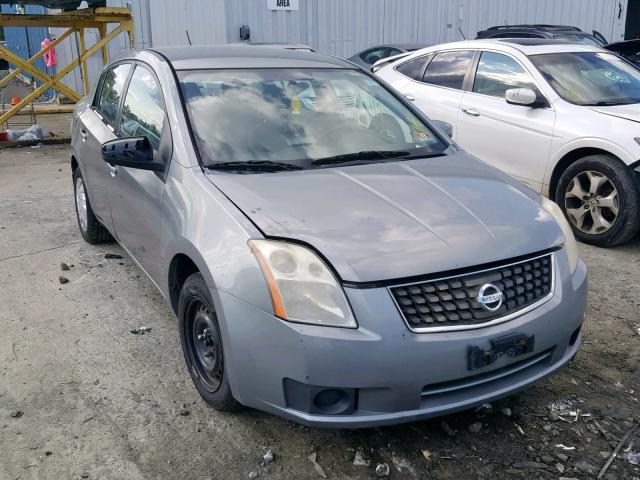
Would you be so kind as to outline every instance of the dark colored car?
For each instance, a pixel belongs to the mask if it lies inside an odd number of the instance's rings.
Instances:
[[[537,24],[523,24],[521,25],[514,25],[494,26],[482,31],[479,31],[476,38],[481,39],[518,38],[549,38],[561,40],[565,40],[569,42],[601,47],[608,43],[604,36],[593,29],[593,34],[589,34],[574,26]]]
[[[612,43],[603,47],[621,56],[627,60],[631,62],[640,67],[640,39],[634,39],[630,40]]]
[[[373,46],[355,54],[347,59],[348,60],[368,70],[373,64],[382,59],[404,53],[411,52],[430,46],[430,44],[410,43],[404,43],[402,44],[390,44]]]

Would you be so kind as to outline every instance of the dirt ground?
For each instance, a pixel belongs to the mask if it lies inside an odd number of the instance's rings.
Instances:
[[[492,411],[469,411],[433,420],[393,427],[350,431],[314,430],[249,409],[235,414],[217,413],[200,400],[183,364],[176,319],[155,288],[116,244],[94,247],[82,241],[75,221],[67,145],[0,150],[0,480],[55,479],[244,479],[253,477],[272,479],[361,479],[376,478],[376,465],[386,462],[392,479],[594,479],[620,440],[640,421],[640,240],[609,251],[581,245],[581,255],[590,268],[590,301],[582,348],[570,367],[516,397],[493,403]],[[633,453],[640,451],[640,428],[625,443],[603,478],[610,479],[640,479],[640,467],[632,465]],[[549,403],[566,399],[577,416],[551,416]],[[130,330],[141,325],[150,326],[153,332],[134,336]],[[264,464],[263,455],[271,449],[275,459]],[[480,421],[481,429],[473,434],[468,427]],[[368,465],[353,465],[357,453]],[[123,259],[106,259],[105,253],[123,255]],[[61,261],[71,268],[62,272]],[[70,281],[61,285],[61,274]],[[318,467],[309,458],[315,456]]]

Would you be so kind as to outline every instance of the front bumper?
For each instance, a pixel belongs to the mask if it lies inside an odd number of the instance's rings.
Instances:
[[[233,394],[242,404],[282,416],[306,425],[339,428],[367,427],[413,421],[467,409],[518,391],[557,371],[572,359],[580,345],[580,330],[586,308],[587,286],[586,266],[581,261],[574,275],[569,274],[566,255],[555,255],[557,278],[554,297],[539,307],[507,322],[473,330],[432,333],[411,333],[404,322],[386,288],[346,289],[359,325],[359,329],[344,329],[288,323],[221,291],[216,291],[222,307],[219,312],[228,374]],[[492,340],[510,334],[535,335],[534,351],[515,358],[502,358],[492,365],[472,371],[468,370],[468,349],[473,346],[489,350]],[[353,395],[352,407],[339,414],[323,414],[304,406],[304,395],[292,395],[291,386],[308,386],[313,391],[324,388],[340,389]]]

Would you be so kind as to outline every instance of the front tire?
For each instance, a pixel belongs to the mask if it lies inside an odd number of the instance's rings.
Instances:
[[[610,247],[624,243],[635,237],[640,230],[640,194],[633,172],[625,165],[615,158],[604,154],[598,154],[585,157],[571,164],[563,173],[557,186],[555,198],[571,225],[575,236],[579,241],[603,247]]]
[[[184,357],[192,379],[199,393],[204,400],[218,410],[223,411],[235,411],[241,406],[233,397],[230,386],[224,356],[223,344],[215,309],[208,286],[200,273],[193,273],[185,282],[181,291],[178,308],[178,315],[181,341]]]
[[[85,183],[78,166],[72,173],[74,188],[74,194],[76,214],[79,228],[82,236],[84,240],[91,244],[96,244],[111,241],[112,237],[106,228],[102,225],[93,212],[86,189]]]

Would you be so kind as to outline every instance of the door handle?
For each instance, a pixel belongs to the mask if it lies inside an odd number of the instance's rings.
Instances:
[[[480,113],[475,110],[472,109],[462,108],[462,111],[467,114],[471,116],[477,117],[480,116]]]
[[[406,99],[413,102],[414,100],[415,102],[415,98],[414,96],[410,94],[405,94],[407,95],[404,95]]]
[[[112,164],[107,164],[109,169],[109,172],[112,177],[115,177],[117,174],[118,170],[117,166],[111,165]]]
[[[83,141],[86,141],[88,136],[86,130],[82,129],[80,131],[80,136]]]

